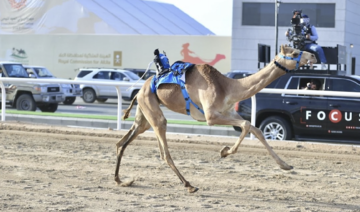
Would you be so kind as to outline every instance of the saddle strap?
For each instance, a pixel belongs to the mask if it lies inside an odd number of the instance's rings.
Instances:
[[[180,85],[182,93],[186,102],[186,111],[189,116],[190,114],[190,103],[196,108],[203,114],[204,114],[204,111],[190,99],[190,98],[187,91],[186,91],[184,82],[181,79],[180,81]]]

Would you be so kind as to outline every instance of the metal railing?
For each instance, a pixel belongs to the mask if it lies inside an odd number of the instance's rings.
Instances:
[[[2,91],[5,91],[5,87],[4,82],[8,82],[39,83],[47,83],[70,84],[81,84],[92,85],[113,86],[116,88],[118,97],[117,118],[117,129],[119,130],[121,129],[122,105],[122,96],[121,92],[120,87],[128,87],[130,84],[123,82],[106,82],[84,81],[79,81],[60,79],[43,79],[21,78],[0,78],[0,86]],[[259,93],[284,94],[288,94],[317,95],[330,96],[353,97],[360,97],[360,93],[354,92],[349,92],[327,91],[308,90],[286,89],[273,89],[263,88]],[[251,111],[251,124],[256,127],[256,97],[255,95],[251,97],[252,106]],[[6,92],[2,92],[1,99],[2,109],[1,116],[1,121],[6,121]],[[250,138],[254,140],[254,136],[252,133]]]
[[[117,91],[118,99],[117,104],[118,102],[117,113],[118,113],[117,118],[117,129],[119,130],[121,129],[122,105],[122,96],[121,92],[120,87],[129,87],[129,83],[123,82],[110,82],[112,81],[107,82],[85,81],[78,81],[62,79],[44,79],[22,78],[0,77],[0,83],[1,91],[5,91],[5,87],[4,82],[12,82],[33,83],[46,83],[67,84],[79,84],[94,85],[109,86],[113,86],[115,87]],[[1,121],[5,121],[6,119],[6,92],[1,92],[1,102],[2,106],[1,117]],[[136,86],[136,84],[133,85]]]

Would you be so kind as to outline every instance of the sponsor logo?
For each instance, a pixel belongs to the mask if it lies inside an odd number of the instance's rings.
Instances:
[[[353,121],[354,118],[356,122],[356,117],[357,116],[353,114],[358,114],[358,118],[357,121],[359,121],[360,123],[360,113],[350,112],[343,112],[343,114],[340,110],[336,109],[334,109],[329,112],[328,116],[327,116],[325,111],[319,111],[315,113],[315,119],[320,120],[318,121],[323,121],[328,117],[331,122],[334,123],[338,123],[344,120],[345,121],[349,122]],[[305,121],[312,119],[313,115],[313,111],[309,110],[306,110],[305,113]],[[307,122],[303,122],[301,123],[305,123]]]

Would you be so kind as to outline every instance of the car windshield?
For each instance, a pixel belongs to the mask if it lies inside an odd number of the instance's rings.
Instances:
[[[134,73],[130,71],[127,71],[125,72],[128,77],[132,80],[138,80],[140,77]]]
[[[34,68],[34,69],[37,74],[39,78],[52,77],[54,77],[50,71],[45,68]]]
[[[25,69],[21,64],[5,64],[3,65],[9,77],[16,77],[27,78],[29,77],[28,74]]]

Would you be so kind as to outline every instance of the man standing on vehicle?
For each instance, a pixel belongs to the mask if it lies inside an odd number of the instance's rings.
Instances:
[[[303,28],[303,32],[305,35],[305,46],[300,50],[311,51],[316,52],[319,57],[321,64],[321,69],[323,70],[327,69],[325,65],[327,62],[324,52],[321,46],[316,43],[319,37],[315,26],[310,24],[310,19],[307,14],[303,14],[301,17],[300,22],[302,24]],[[286,31],[285,35],[290,39],[291,34],[287,31]]]

